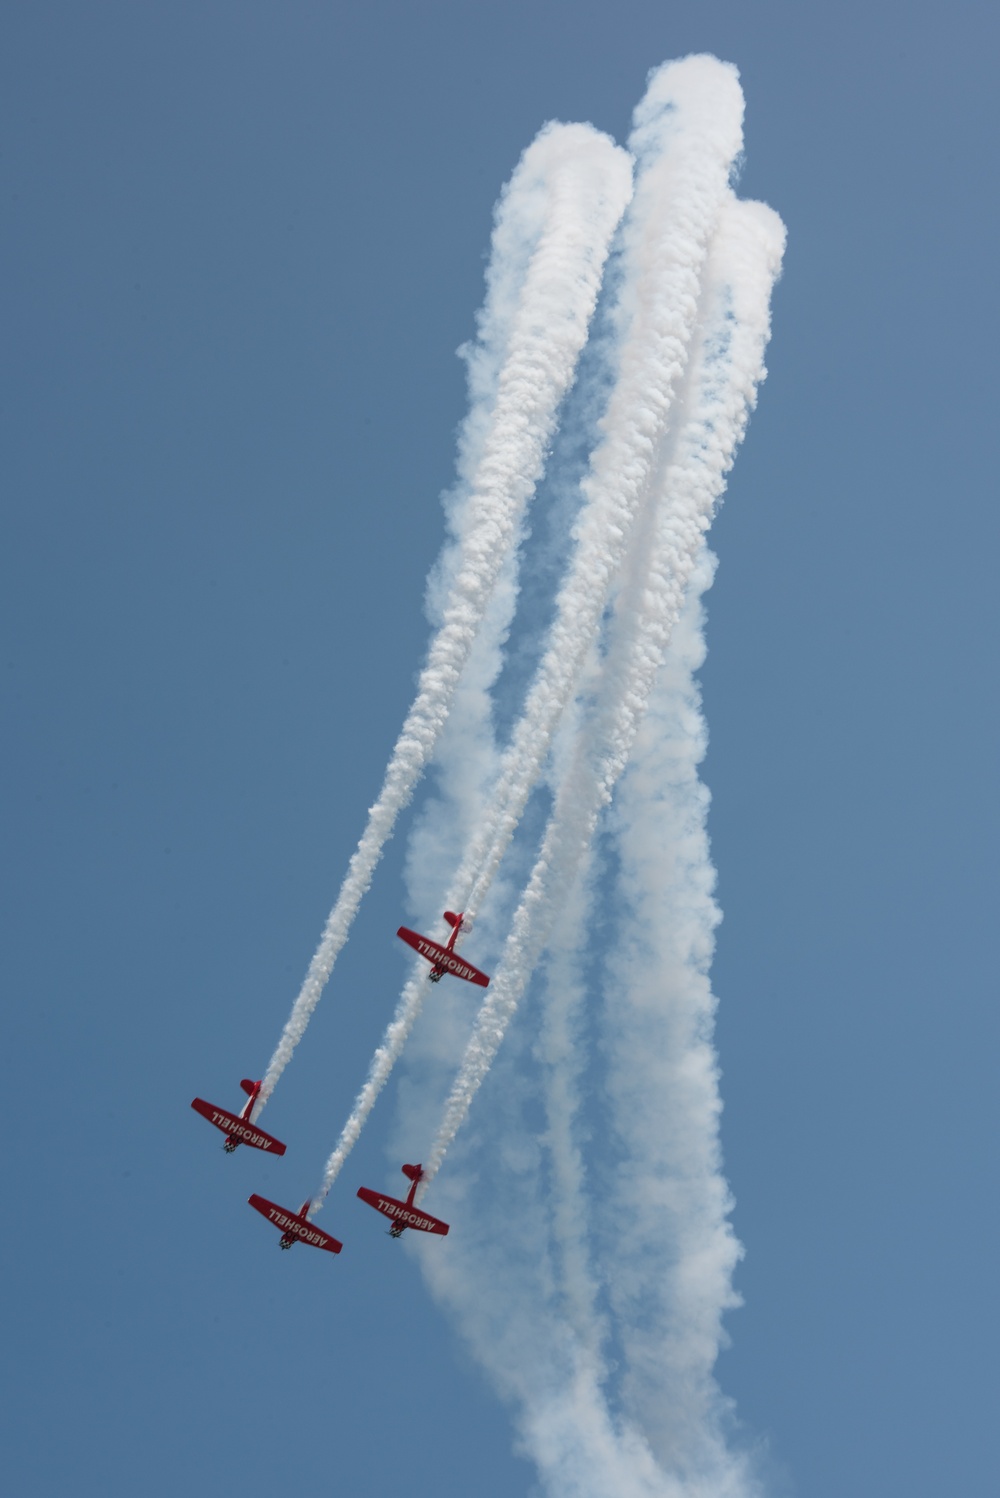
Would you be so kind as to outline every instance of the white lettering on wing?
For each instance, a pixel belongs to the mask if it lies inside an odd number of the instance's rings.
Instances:
[[[319,1230],[305,1224],[299,1219],[291,1216],[282,1210],[272,1206],[267,1213],[273,1223],[283,1229],[285,1233],[297,1237],[302,1241],[321,1247],[325,1242],[327,1236]]]
[[[405,1225],[426,1230],[431,1229],[434,1225],[434,1220],[420,1214],[391,1199],[379,1198],[378,1207],[383,1214],[396,1219]]]
[[[239,1139],[255,1147],[266,1150],[270,1149],[272,1142],[269,1136],[264,1135],[230,1114],[213,1108],[211,1121],[218,1127],[228,1133],[230,1137]]]

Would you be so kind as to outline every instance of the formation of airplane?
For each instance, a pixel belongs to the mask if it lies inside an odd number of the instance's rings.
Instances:
[[[285,1144],[261,1130],[250,1118],[261,1089],[262,1081],[241,1080],[240,1085],[248,1099],[238,1115],[195,1097],[190,1106],[225,1135],[224,1150],[232,1154],[241,1143],[280,1156],[286,1152]],[[455,948],[458,936],[472,927],[462,913],[444,911],[444,918],[452,930],[445,946],[403,926],[396,934],[431,964],[430,980],[436,982],[447,973],[482,987],[488,986],[491,978],[457,955]],[[404,1201],[361,1186],[356,1195],[390,1220],[389,1236],[399,1238],[406,1228],[445,1236],[450,1226],[414,1206],[416,1190],[424,1175],[422,1165],[404,1164],[401,1169],[412,1184]],[[306,1200],[298,1212],[294,1212],[253,1193],[247,1200],[252,1207],[281,1231],[280,1248],[286,1250],[301,1242],[339,1255],[343,1244],[308,1220],[311,1199]]]

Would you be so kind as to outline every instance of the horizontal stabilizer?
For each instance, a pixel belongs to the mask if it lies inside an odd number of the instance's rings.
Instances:
[[[240,1082],[241,1089],[249,1096],[254,1097],[261,1087],[261,1082],[243,1078]]]

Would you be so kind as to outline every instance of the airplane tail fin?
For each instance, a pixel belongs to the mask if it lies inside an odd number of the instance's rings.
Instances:
[[[253,1097],[259,1090],[261,1086],[260,1080],[256,1082],[245,1078],[240,1081],[240,1088],[249,1096]]]
[[[450,926],[460,932],[465,933],[471,931],[473,924],[473,917],[464,915],[464,912],[457,913],[450,911],[444,911],[444,918]]]
[[[423,1174],[422,1165],[404,1164],[401,1169],[410,1181],[417,1182],[422,1178]]]

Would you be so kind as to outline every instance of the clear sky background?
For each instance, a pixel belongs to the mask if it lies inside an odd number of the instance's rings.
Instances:
[[[739,65],[748,105],[743,193],[772,203],[790,230],[764,389],[712,540],[721,564],[708,604],[711,829],[724,918],[716,964],[726,1160],[745,1257],[719,1375],[765,1465],[773,1493],[825,1498],[988,1493],[997,1482],[996,482],[997,18],[984,3],[522,3],[46,3],[9,7],[1,52],[4,281],[2,637],[5,890],[3,1348],[4,1482],[21,1498],[270,1488],[508,1496],[533,1492],[534,1470],[513,1451],[507,1413],[353,1187],[390,1181],[391,1094],[376,1113],[322,1221],[348,1245],[341,1257],[276,1253],[275,1236],[244,1204],[251,1189],[296,1206],[313,1188],[407,968],[392,934],[402,913],[401,840],[393,844],[324,1004],[265,1118],[290,1149],[281,1162],[242,1149],[230,1160],[187,1105],[195,1092],[232,1107],[239,1076],[262,1074],[380,780],[422,657],[424,576],[439,547],[465,379],[454,349],[473,332],[494,200],[544,119],[586,119],[623,140],[648,70],[666,58],[706,49]]]

